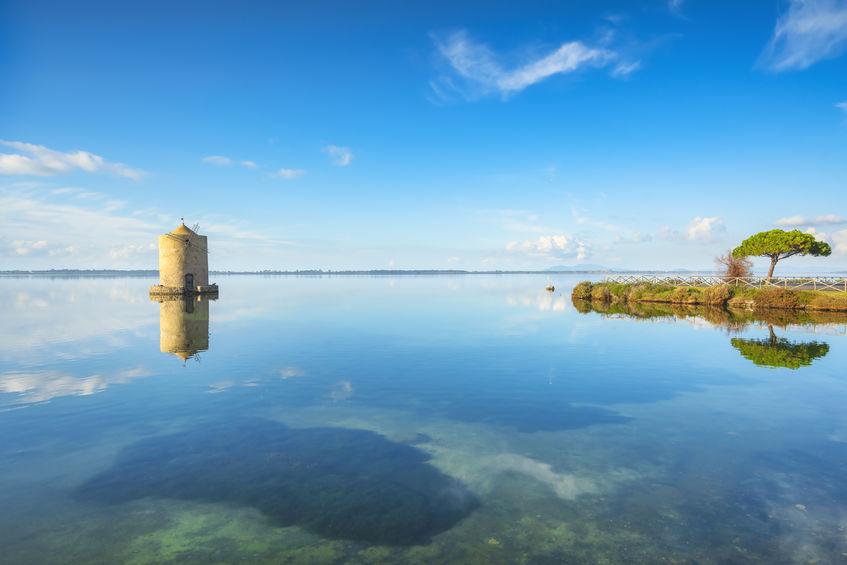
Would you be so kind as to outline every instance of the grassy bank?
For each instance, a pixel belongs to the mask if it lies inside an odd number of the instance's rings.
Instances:
[[[847,293],[841,292],[795,290],[778,288],[756,289],[722,285],[707,287],[674,286],[645,283],[627,284],[583,281],[575,286],[572,295],[573,299],[618,303],[661,303],[761,309],[782,309],[816,311],[847,311]]]

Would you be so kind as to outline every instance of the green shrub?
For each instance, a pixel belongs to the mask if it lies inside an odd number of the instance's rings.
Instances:
[[[819,310],[824,310],[843,311],[847,310],[847,293],[841,292],[820,291],[816,292],[805,292],[801,293],[801,302],[806,303],[810,309]]]
[[[583,281],[574,286],[572,293],[572,298],[581,299],[585,300],[591,298],[592,283],[589,281]]]
[[[697,289],[690,287],[685,287],[681,286],[679,287],[675,287],[670,297],[671,301],[675,303],[688,304],[703,303],[702,293]]]
[[[625,300],[628,295],[632,285],[627,284],[617,283],[607,283],[608,288],[611,295],[617,298]]]
[[[610,301],[612,296],[608,285],[602,283],[592,285],[591,294],[591,298],[594,300]]]
[[[706,303],[710,305],[724,305],[729,299],[731,295],[731,290],[728,284],[721,284],[708,287],[703,290],[703,296]]]
[[[753,296],[753,301],[756,308],[798,308],[799,297],[797,292],[789,289],[781,288],[768,288],[762,290]]]

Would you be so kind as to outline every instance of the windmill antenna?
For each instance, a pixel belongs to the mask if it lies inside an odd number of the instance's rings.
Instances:
[[[192,231],[197,232],[198,232],[199,226],[199,221],[192,226]]]

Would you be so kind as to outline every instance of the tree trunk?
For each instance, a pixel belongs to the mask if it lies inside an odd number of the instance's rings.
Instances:
[[[770,341],[771,343],[775,343],[777,338],[776,337],[775,333],[771,324],[768,324],[768,326],[770,337]]]
[[[767,282],[770,282],[772,277],[775,266],[778,262],[778,258],[772,255],[771,259],[771,263],[767,277]]]

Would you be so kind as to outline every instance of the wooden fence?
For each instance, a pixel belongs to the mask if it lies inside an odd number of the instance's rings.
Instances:
[[[812,277],[802,276],[774,278],[769,281],[764,277],[732,277],[693,275],[664,274],[660,275],[626,274],[606,276],[606,282],[627,284],[648,283],[663,285],[682,286],[705,287],[723,284],[753,288],[788,288],[798,290],[847,291],[847,277]]]

